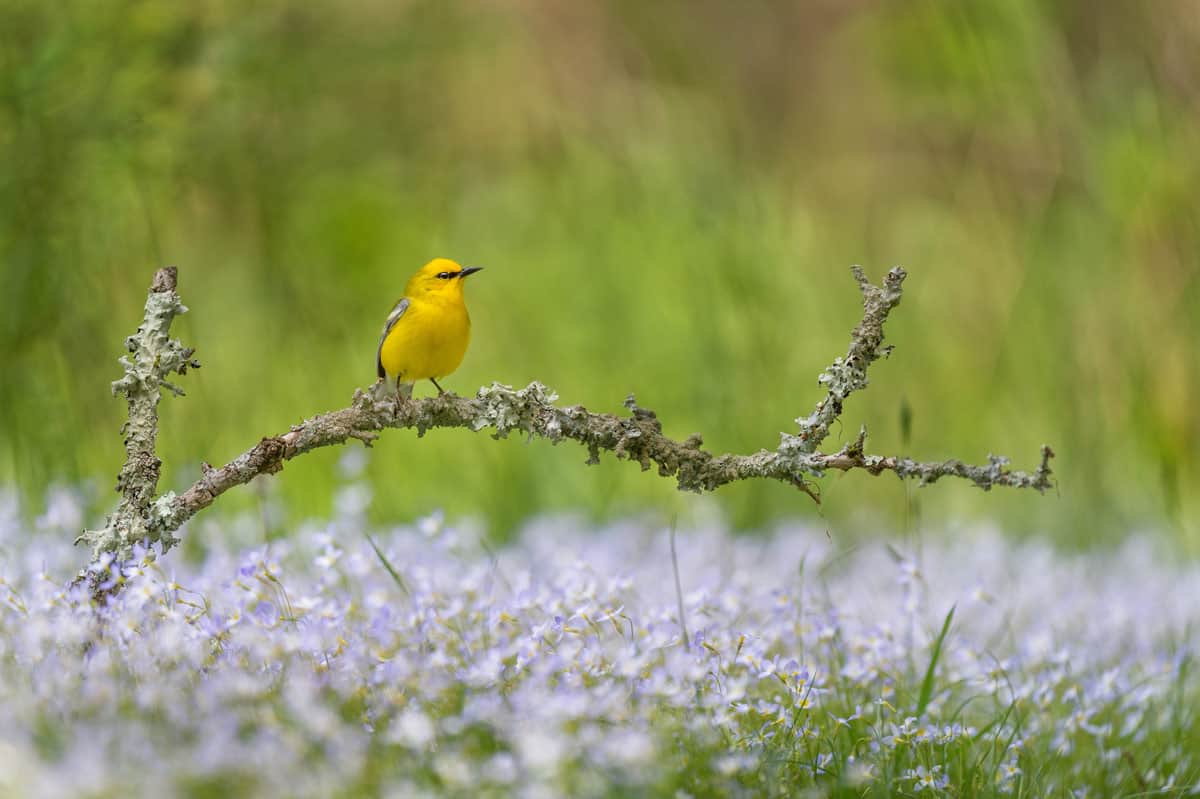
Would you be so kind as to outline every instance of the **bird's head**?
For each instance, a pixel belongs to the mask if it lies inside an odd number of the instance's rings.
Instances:
[[[483,267],[472,267],[464,268],[452,260],[442,258],[438,258],[429,262],[410,279],[405,290],[405,295],[411,297],[429,296],[462,297],[465,278],[474,273],[480,271]]]

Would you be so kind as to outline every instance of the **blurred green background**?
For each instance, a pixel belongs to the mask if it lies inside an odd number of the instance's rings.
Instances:
[[[614,411],[631,390],[679,437],[700,430],[713,451],[771,448],[820,397],[815,375],[844,349],[861,306],[847,265],[861,262],[876,281],[894,263],[910,270],[905,297],[887,329],[896,353],[874,369],[871,388],[848,403],[841,441],[868,425],[872,451],[981,461],[994,450],[1031,469],[1043,441],[1058,450],[1059,495],[979,490],[950,480],[919,492],[923,520],[997,518],[1015,532],[1048,532],[1067,542],[1106,540],[1147,527],[1199,546],[1197,481],[1200,302],[1200,14],[1192,0],[1128,3],[924,0],[913,2],[379,2],[111,2],[0,0],[0,479],[38,497],[49,483],[93,480],[106,492],[120,464],[122,405],[108,395],[123,337],[135,328],[153,269],[177,263],[187,313],[175,329],[204,365],[181,381],[190,396],[162,402],[164,488],[190,484],[203,460],[218,463],[310,414],[346,405],[354,388],[372,382],[378,328],[411,272],[434,255],[488,267],[468,289],[476,339],[448,388],[463,394],[493,380],[519,385],[539,378],[569,402]],[[425,438],[393,431],[369,454],[375,517],[387,521],[436,508],[483,517],[497,536],[535,513],[577,508],[598,517],[696,507],[669,482],[613,460],[585,469],[583,449],[441,431]],[[820,510],[795,490],[767,481],[723,488],[715,497],[737,527],[820,513],[829,522],[907,514],[909,494],[893,477],[828,476]],[[272,488],[296,516],[329,513],[339,450],[291,462]],[[913,408],[912,441],[900,441],[901,402]],[[255,490],[238,490],[228,505],[255,502]]]

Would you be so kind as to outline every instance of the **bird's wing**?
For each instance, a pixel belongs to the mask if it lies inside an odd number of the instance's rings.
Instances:
[[[381,334],[377,351],[377,373],[379,378],[386,378],[386,371],[382,363],[382,347],[389,333],[404,314],[410,306],[410,299],[406,297],[398,301],[389,314]]]

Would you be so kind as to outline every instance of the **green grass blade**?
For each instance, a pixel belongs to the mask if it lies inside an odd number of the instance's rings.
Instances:
[[[391,564],[371,536],[364,531],[364,535],[382,564],[394,581],[406,596],[411,597],[411,591],[402,577],[398,572]]]
[[[945,619],[940,632],[933,645],[929,664],[925,673],[921,686],[916,714],[919,717],[923,716],[933,693],[935,668],[940,657],[943,645],[952,623],[956,608],[955,604],[949,611]]]

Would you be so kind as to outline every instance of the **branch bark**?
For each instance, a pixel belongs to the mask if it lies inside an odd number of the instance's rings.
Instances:
[[[139,542],[159,542],[164,552],[177,542],[173,534],[186,521],[230,489],[259,475],[280,472],[285,462],[311,450],[356,439],[369,447],[383,429],[415,429],[420,436],[437,427],[492,431],[497,439],[516,433],[557,442],[572,439],[588,449],[588,464],[597,463],[602,451],[639,463],[643,471],[655,467],[661,476],[675,478],[681,490],[703,492],[743,479],[768,478],[791,484],[819,501],[813,480],[828,471],[862,470],[873,475],[889,472],[927,485],[943,477],[965,478],[986,491],[997,486],[1045,490],[1053,486],[1050,447],[1042,446],[1040,463],[1033,472],[1011,470],[1007,457],[990,456],[985,465],[970,465],[958,460],[929,462],[865,453],[866,431],[833,454],[818,451],[849,395],[866,387],[868,366],[892,350],[884,342],[884,323],[901,298],[905,271],[893,268],[880,286],[872,285],[858,266],[852,268],[863,296],[864,316],[853,332],[846,356],[837,358],[818,378],[828,391],[810,415],[797,419],[798,434],[782,434],[778,448],[746,454],[716,454],[704,451],[699,433],[680,441],[665,435],[655,412],[638,406],[632,395],[626,400],[627,416],[591,412],[580,405],[557,407],[557,394],[537,381],[520,390],[496,383],[480,389],[473,398],[447,395],[420,399],[398,398],[382,382],[355,392],[349,407],[312,417],[277,436],[265,438],[219,469],[204,464],[202,476],[182,494],[167,493],[155,498],[159,464],[154,452],[157,417],[155,409],[160,386],[181,393],[163,379],[167,373],[197,366],[188,350],[166,336],[172,317],[185,310],[175,294],[173,271],[164,290],[152,289],[143,326],[128,343],[135,360],[121,359],[127,373],[113,388],[129,398],[130,417],[126,464],[118,484],[124,498],[103,529],[85,532],[81,538],[92,545],[94,561],[106,552],[125,560]]]

